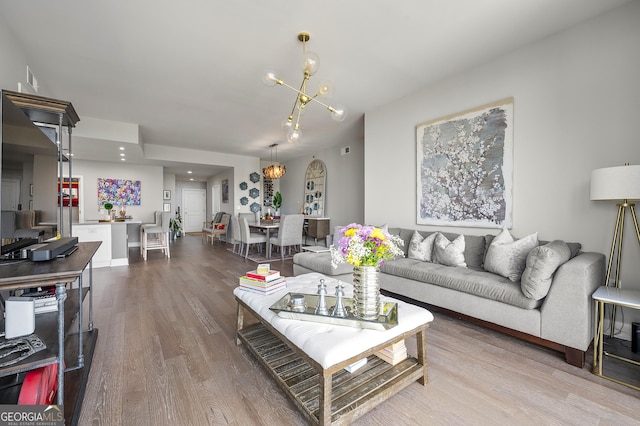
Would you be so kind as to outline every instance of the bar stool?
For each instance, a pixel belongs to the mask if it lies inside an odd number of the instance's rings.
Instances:
[[[160,226],[145,226],[142,230],[142,234],[141,247],[143,247],[142,256],[144,260],[147,260],[147,252],[150,250],[160,249],[170,259],[169,238],[169,212],[155,212],[160,214]]]

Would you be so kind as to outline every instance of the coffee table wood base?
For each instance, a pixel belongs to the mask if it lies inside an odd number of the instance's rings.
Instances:
[[[245,309],[262,322],[262,319],[238,299],[237,336],[237,344],[244,343],[248,349],[265,368],[298,408],[312,424],[327,425],[349,424],[355,419],[361,416],[417,380],[422,385],[427,384],[426,337],[427,324],[393,339],[380,346],[364,350],[359,358],[367,357],[368,361],[365,366],[353,373],[346,372],[344,368],[359,359],[355,357],[326,369],[310,358],[267,323],[263,322],[243,328]],[[385,346],[414,335],[417,339],[418,358],[411,357],[393,366],[376,357],[373,353]]]

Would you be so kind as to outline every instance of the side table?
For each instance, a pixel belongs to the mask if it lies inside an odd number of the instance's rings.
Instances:
[[[603,374],[603,357],[604,353],[603,349],[604,331],[604,316],[605,304],[630,308],[640,310],[640,291],[615,288],[602,286],[597,289],[592,296],[595,302],[595,325],[593,373],[599,376],[640,391],[640,387],[634,385],[612,377],[607,376]],[[640,362],[615,354],[607,353],[607,356],[640,366]]]

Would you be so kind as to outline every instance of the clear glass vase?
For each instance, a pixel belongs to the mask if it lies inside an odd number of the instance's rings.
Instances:
[[[380,307],[379,274],[379,269],[375,266],[354,266],[353,271],[353,284],[354,290],[353,305],[354,317],[366,320],[374,320],[378,318]]]

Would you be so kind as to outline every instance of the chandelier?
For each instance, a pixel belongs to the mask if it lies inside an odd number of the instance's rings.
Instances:
[[[323,106],[330,112],[333,119],[340,122],[346,118],[346,111],[345,107],[341,105],[331,106],[324,103],[317,98],[322,97],[330,98],[334,90],[333,83],[326,80],[320,82],[315,94],[307,94],[307,84],[311,76],[315,74],[319,67],[319,59],[318,55],[310,51],[306,51],[306,44],[310,39],[310,35],[305,32],[298,33],[298,40],[302,42],[303,48],[302,64],[303,78],[299,89],[292,86],[276,76],[274,72],[267,72],[264,79],[264,83],[269,86],[282,85],[292,90],[297,93],[291,112],[286,120],[283,121],[282,126],[286,133],[286,138],[289,143],[299,143],[302,137],[302,133],[300,129],[300,118],[307,104],[313,101]]]
[[[263,174],[266,179],[276,180],[282,177],[286,172],[286,168],[284,165],[280,165],[277,161],[277,148],[278,144],[273,144],[269,146],[271,149],[271,162],[272,164],[267,167],[263,169]],[[276,149],[276,162],[273,162],[273,150],[274,146]]]

